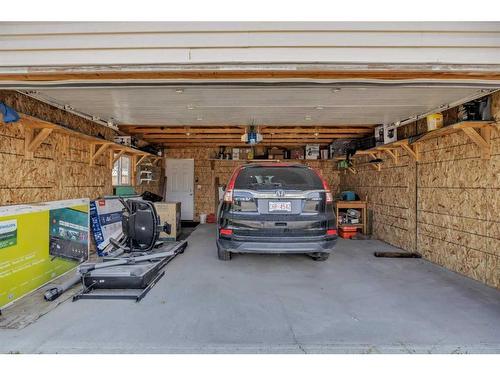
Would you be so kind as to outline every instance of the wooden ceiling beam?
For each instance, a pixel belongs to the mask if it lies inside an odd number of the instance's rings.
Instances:
[[[57,71],[48,67],[47,71],[42,70],[18,73],[0,73],[0,80],[17,81],[58,81],[73,80],[98,81],[102,80],[139,79],[143,80],[150,79],[163,79],[167,80],[180,79],[198,80],[237,79],[327,79],[374,79],[388,81],[411,79],[468,80],[500,80],[500,71],[456,70],[437,70],[417,68],[410,68],[404,69],[392,67],[388,69],[317,70],[305,70],[299,69],[291,70],[236,70],[208,69],[190,70],[186,69],[149,71],[128,69],[120,71],[116,70],[101,70],[93,71],[76,70]]]
[[[228,139],[239,140],[242,138],[239,136],[227,135],[222,134],[218,135],[179,135],[181,134],[173,135],[148,135],[143,137],[144,141],[153,142],[157,140],[166,140],[170,139],[175,140],[208,140],[221,139],[219,140]],[[359,134],[318,134],[317,136],[310,134],[297,135],[295,134],[278,134],[273,136],[269,135],[264,135],[264,140],[279,139],[342,139],[359,138],[363,136]]]
[[[216,148],[221,146],[230,147],[236,147],[241,148],[250,147],[249,145],[238,143],[222,143],[218,144],[173,144],[163,145],[169,149],[174,148],[209,148],[211,147]],[[284,147],[289,148],[300,147],[304,147],[307,143],[275,143],[269,144],[261,143],[257,146],[272,147]],[[315,143],[313,144],[319,144],[322,146],[327,146],[327,144]]]
[[[245,130],[245,127],[176,127],[133,127],[121,126],[120,130],[130,134],[184,134],[188,132],[191,134],[244,134]],[[309,133],[313,132],[326,133],[350,133],[369,134],[373,132],[373,128],[361,127],[341,127],[333,126],[327,127],[323,126],[313,127],[293,127],[263,126],[259,126],[259,130],[262,134],[277,133]]]
[[[241,147],[249,147],[251,146],[242,142],[236,142],[232,140],[226,141],[221,140],[207,141],[197,142],[199,141],[186,141],[183,140],[179,141],[165,141],[159,142],[156,144],[169,145],[229,145],[229,144]],[[258,146],[262,146],[286,144],[324,144],[326,145],[331,143],[330,141],[320,140],[300,140],[302,141],[294,140],[276,140],[266,142],[264,141],[259,143]]]

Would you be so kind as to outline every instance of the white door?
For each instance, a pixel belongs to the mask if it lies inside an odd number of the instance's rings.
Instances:
[[[181,220],[194,220],[194,198],[193,194],[194,184],[194,159],[166,159],[166,176],[167,180],[166,185],[166,200],[181,202]]]

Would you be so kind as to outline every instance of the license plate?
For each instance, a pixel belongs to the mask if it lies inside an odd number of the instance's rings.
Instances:
[[[281,202],[269,202],[269,212],[278,211],[282,211],[291,212],[291,202],[283,202],[279,201]]]

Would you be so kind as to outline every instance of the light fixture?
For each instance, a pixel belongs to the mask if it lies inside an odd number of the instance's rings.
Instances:
[[[312,117],[310,115],[306,115],[305,118],[306,121],[311,121],[312,119]]]
[[[204,119],[200,116],[198,116],[197,119],[197,121],[201,121]]]
[[[316,137],[318,137],[319,133],[317,132],[315,132],[314,135]]]
[[[316,105],[316,110],[322,110],[325,108],[323,106],[319,105],[317,107]]]
[[[333,88],[330,90],[334,93],[336,93],[340,91],[342,90],[339,88]]]
[[[190,136],[190,132],[186,132],[186,136]]]
[[[177,93],[181,94],[185,91],[183,89],[179,88],[174,91]]]
[[[187,106],[188,111],[189,110],[193,110],[194,108],[195,107],[191,104]]]

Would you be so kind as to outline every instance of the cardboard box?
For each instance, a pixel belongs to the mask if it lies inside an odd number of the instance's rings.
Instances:
[[[320,150],[320,146],[317,144],[309,144],[311,145],[306,145],[305,152],[305,158],[308,160],[314,160],[319,159]]]
[[[375,135],[374,133],[375,138],[376,146],[379,146],[385,144],[391,143],[397,141],[397,129],[395,125],[389,125],[385,124],[387,125],[380,125],[376,127],[375,128]]]
[[[375,127],[374,134],[376,145],[377,146],[383,145],[384,143],[384,126],[382,125],[380,125]]]
[[[303,160],[304,158],[304,148],[296,148],[291,150],[291,159],[298,159]]]
[[[397,128],[393,125],[388,125],[384,126],[384,144],[392,143],[393,142],[397,141]]]
[[[235,160],[239,160],[240,158],[240,149],[238,148],[233,148],[232,151],[232,159]]]
[[[161,232],[160,237],[163,238],[168,238],[174,240],[178,238],[181,233],[181,202],[155,202],[154,205],[159,216],[160,216],[161,226],[166,222],[171,225],[171,233]]]
[[[132,137],[130,136],[115,136],[114,138],[114,142],[120,144],[131,147],[130,146],[132,145]]]
[[[5,306],[69,271],[77,267],[79,263],[88,259],[89,245],[89,199],[74,199],[70,200],[40,203],[29,205],[20,205],[4,207],[0,207],[0,263],[1,267],[0,284],[0,308]]]

